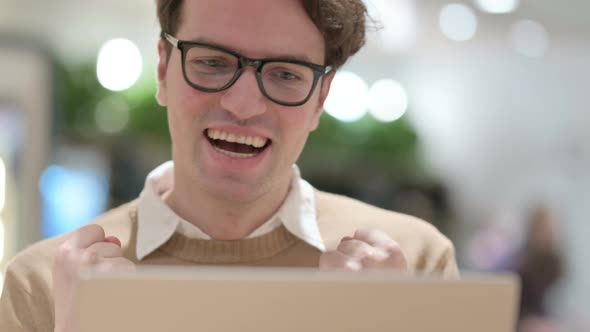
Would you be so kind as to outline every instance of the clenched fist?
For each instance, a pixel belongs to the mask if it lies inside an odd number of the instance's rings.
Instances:
[[[355,232],[354,237],[347,237],[343,238],[335,250],[323,253],[320,258],[320,269],[325,270],[341,270],[358,271],[368,269],[394,269],[398,271],[407,271],[407,261],[399,245],[389,235],[382,231],[374,229],[362,229]]]
[[[106,237],[104,230],[101,226],[91,224],[74,231],[70,237],[58,248],[52,268],[53,286],[55,309],[55,332],[77,332],[76,311],[76,306],[75,302],[80,272],[86,269],[91,268],[107,272],[129,272],[134,270],[134,264],[123,256],[120,240],[113,236]]]

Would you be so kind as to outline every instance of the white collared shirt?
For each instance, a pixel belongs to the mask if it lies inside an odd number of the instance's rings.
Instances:
[[[196,226],[178,216],[162,199],[162,194],[170,190],[173,185],[173,176],[174,166],[171,160],[155,168],[147,177],[144,188],[139,198],[138,215],[137,258],[141,260],[167,242],[176,231],[190,238],[205,239],[212,239]],[[325,246],[321,238],[316,219],[314,188],[306,181],[301,178],[298,167],[294,164],[291,188],[285,200],[277,213],[266,222],[250,234],[247,238],[257,237],[269,233],[283,224],[288,231],[300,239],[321,251],[325,251]]]

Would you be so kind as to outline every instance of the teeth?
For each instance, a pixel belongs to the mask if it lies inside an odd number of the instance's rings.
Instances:
[[[229,133],[225,139],[226,141],[231,142],[236,142],[237,144],[237,136],[235,134]]]
[[[263,138],[255,138],[253,141],[253,146],[257,148],[261,148],[265,146],[267,143],[267,139]]]
[[[212,129],[208,129],[207,132],[208,137],[215,140],[224,140],[228,142],[232,142],[242,144],[250,145],[259,148],[263,147],[267,143],[267,139],[263,137],[255,136],[244,136],[226,132],[220,130]]]
[[[262,147],[266,144],[267,140],[267,139],[259,137],[254,137],[252,141],[252,145],[257,148],[261,148]]]
[[[256,154],[237,153],[214,147],[217,151],[232,157],[237,158],[249,158],[255,156]]]

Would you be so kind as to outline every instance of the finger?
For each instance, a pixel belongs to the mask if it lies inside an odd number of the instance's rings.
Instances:
[[[407,269],[407,261],[399,244],[386,233],[377,229],[359,229],[355,234],[354,238],[358,240],[366,242],[376,248],[378,248],[385,252],[385,257],[378,255],[367,256],[361,260],[363,267],[372,268],[380,268],[384,267],[389,268],[393,268],[403,270]]]
[[[95,224],[89,224],[78,229],[74,231],[70,239],[72,245],[76,248],[87,248],[95,243],[104,241],[105,237],[104,229],[100,226]]]
[[[107,273],[136,272],[136,267],[134,263],[127,259],[123,257],[116,257],[114,258],[107,258],[103,259],[97,264],[92,268],[96,271]]]
[[[113,236],[107,236],[103,242],[112,243],[120,247],[121,247],[121,242],[117,237]]]
[[[133,272],[136,270],[136,266],[133,262],[126,258],[122,257],[117,257],[115,258],[108,258],[103,261],[107,262],[112,263],[114,268],[117,272]]]
[[[408,267],[407,260],[400,246],[396,242],[396,244],[390,247],[386,250],[388,254],[388,258],[384,261],[384,265],[387,267],[393,268],[401,270],[407,270]]]
[[[85,255],[95,255],[99,258],[106,258],[119,257],[123,256],[123,251],[120,246],[112,243],[104,242],[99,242],[92,245],[85,250]]]
[[[337,248],[337,250],[345,255],[359,259],[369,256],[373,256],[377,259],[383,259],[387,258],[387,254],[381,249],[372,246],[365,242],[358,240],[354,239],[352,240],[342,241]]]
[[[379,269],[386,268],[385,262],[387,259],[387,257],[383,258],[384,257],[376,257],[373,255],[368,255],[370,256],[366,256],[361,259],[361,264],[364,269]]]
[[[395,246],[385,251],[385,256],[380,256],[370,255],[365,257],[361,259],[361,263],[363,266],[363,268],[374,269],[387,268],[392,269],[403,270],[407,270],[407,261],[404,254],[399,246]]]
[[[385,250],[388,250],[398,246],[396,242],[386,233],[380,230],[376,229],[361,229],[356,231],[354,235],[354,239],[365,242],[374,247],[378,247]]]
[[[326,271],[334,270],[338,270],[359,271],[362,267],[358,259],[353,258],[342,253],[338,251],[331,251],[323,253],[320,257],[320,269]]]

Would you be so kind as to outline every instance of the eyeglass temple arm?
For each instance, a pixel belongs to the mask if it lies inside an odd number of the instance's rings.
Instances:
[[[165,32],[162,32],[161,36],[167,40],[170,44],[177,48],[178,48],[178,39],[177,39],[171,35]]]

